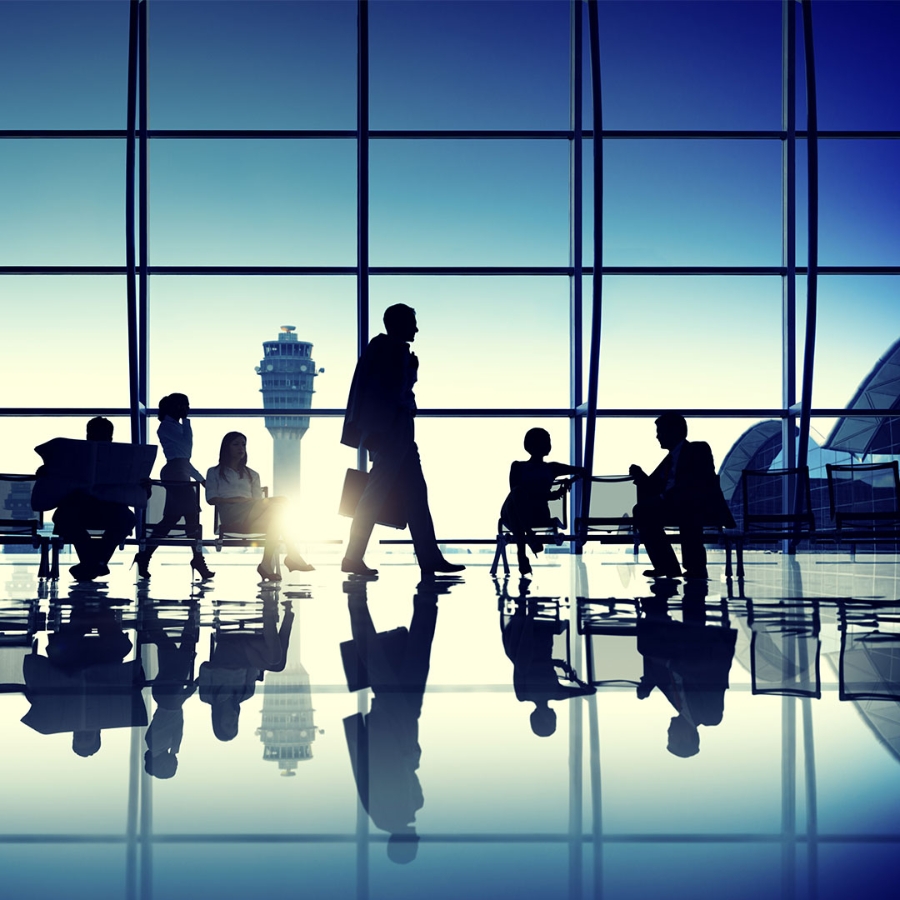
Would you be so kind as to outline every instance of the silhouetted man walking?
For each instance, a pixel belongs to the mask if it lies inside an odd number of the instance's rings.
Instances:
[[[679,526],[683,561],[686,577],[708,578],[706,552],[703,542],[703,525],[724,525],[732,528],[735,524],[720,488],[710,447],[706,442],[691,442],[687,440],[687,425],[683,416],[669,411],[656,419],[657,438],[662,448],[670,451],[658,467],[648,476],[637,464],[630,467],[629,472],[636,484],[638,501],[633,511],[640,539],[644,544],[653,568],[644,572],[647,577],[679,577],[682,573],[676,555],[664,532],[665,525]]]
[[[408,348],[418,331],[415,310],[403,304],[396,304],[385,311],[383,318],[386,332],[372,339],[358,361],[351,386],[341,440],[346,445],[367,450],[373,463],[369,478],[356,510],[342,567],[344,573],[372,576],[378,572],[365,564],[364,555],[374,524],[389,497],[406,516],[423,577],[461,571],[466,567],[447,562],[438,548],[427,497],[427,489],[414,436],[415,398],[413,387],[417,379],[418,359]]]

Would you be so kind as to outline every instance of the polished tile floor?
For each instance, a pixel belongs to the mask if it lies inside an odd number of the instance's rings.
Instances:
[[[107,580],[91,586],[37,583],[35,556],[0,554],[1,869],[4,896],[111,898],[276,897],[399,898],[841,898],[891,890],[900,848],[900,561],[894,557],[748,555],[747,578],[727,584],[716,564],[710,583],[648,583],[631,556],[621,553],[546,556],[529,581],[491,579],[488,555],[467,553],[465,578],[421,586],[410,556],[383,553],[378,581],[345,581],[334,557],[309,550],[317,571],[291,574],[276,588],[257,585],[257,551],[210,554],[215,581],[192,588],[186,551],[158,551],[149,584],[137,585],[122,553]]]

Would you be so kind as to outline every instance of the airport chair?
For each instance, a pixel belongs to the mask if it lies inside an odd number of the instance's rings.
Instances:
[[[568,523],[567,500],[569,491],[576,478],[568,476],[554,481],[554,492],[561,490],[560,495],[549,500],[550,524],[545,527],[532,529],[533,533],[545,544],[561,545],[565,539]],[[498,518],[495,554],[491,565],[490,574],[495,577],[499,566],[502,561],[504,575],[509,575],[510,571],[506,548],[509,543],[514,543],[514,537]]]
[[[840,465],[826,463],[830,514],[835,527],[833,534],[834,541],[850,543],[851,558],[855,557],[857,544],[900,543],[900,477],[897,459],[882,463]]]
[[[640,542],[633,520],[633,509],[637,502],[637,490],[631,475],[593,475],[588,515],[585,520],[579,519],[575,530],[587,541],[594,541],[604,544],[623,544],[632,547],[635,563],[638,559]],[[730,538],[720,526],[704,527],[704,544],[724,544],[726,548],[726,576],[731,574]],[[679,527],[674,524],[666,526],[667,539],[672,543],[680,543]]]
[[[746,544],[763,544],[788,540],[795,545],[802,540],[812,540],[816,536],[814,516],[812,510],[808,467],[803,468],[756,470],[744,469],[741,476],[742,527],[729,535],[730,541],[726,544],[727,560],[726,576],[731,570],[731,540],[735,544],[737,559],[737,577],[744,577],[744,549]],[[795,499],[799,496],[801,505],[796,509]]]
[[[220,552],[225,547],[255,547],[265,542],[266,533],[253,533],[233,532],[224,530],[221,522],[217,505],[213,505],[214,511],[214,531],[215,535],[214,544],[216,552]],[[275,558],[275,574],[280,576],[280,568],[279,553]],[[268,487],[262,487],[263,498],[268,498]]]
[[[36,479],[34,475],[14,474],[0,474],[0,544],[27,546],[40,550],[38,578],[45,579],[58,576],[58,564],[56,575],[51,575],[50,554],[51,539],[41,533],[44,526],[43,513],[33,509],[31,505],[31,492]],[[54,558],[58,557],[58,545],[54,544]]]
[[[200,482],[195,482],[151,480],[147,507],[139,517],[137,538],[140,552],[146,550],[148,544],[163,546],[187,546],[199,553],[202,545],[202,526],[198,524],[189,526],[181,516],[165,537],[154,538],[154,529],[163,518],[167,499],[170,491],[177,491],[184,499],[184,504],[193,503],[200,510]]]
[[[637,501],[636,487],[631,475],[601,475],[591,477],[591,493],[587,519],[576,522],[576,532],[581,533],[582,529],[586,528],[587,539],[605,543],[614,543],[631,545],[636,559],[640,545],[635,532],[632,513]]]

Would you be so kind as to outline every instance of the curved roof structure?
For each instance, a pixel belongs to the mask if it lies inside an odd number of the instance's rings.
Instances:
[[[843,417],[839,419],[824,445],[827,449],[850,452],[861,455],[876,454],[893,454],[898,452],[896,430],[891,428],[892,420],[881,416],[867,417]],[[900,409],[900,340],[897,340],[878,361],[868,376],[863,380],[847,409]]]
[[[777,420],[767,420],[754,425],[745,431],[732,446],[721,463],[719,471],[720,483],[726,502],[730,503],[739,487],[742,470],[749,467],[752,460],[762,450],[770,446],[775,456],[781,447],[781,422]]]

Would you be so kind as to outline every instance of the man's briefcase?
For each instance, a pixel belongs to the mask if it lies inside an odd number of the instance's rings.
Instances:
[[[360,499],[368,482],[369,474],[355,469],[348,469],[346,474],[339,506],[339,515],[350,517],[354,516]],[[376,523],[394,528],[403,529],[407,528],[407,521],[398,498],[394,492],[386,498],[376,519]]]

